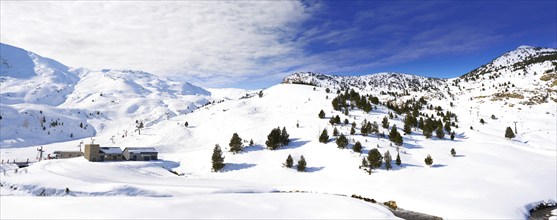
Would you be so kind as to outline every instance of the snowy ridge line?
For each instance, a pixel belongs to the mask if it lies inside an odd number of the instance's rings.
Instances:
[[[4,182],[0,184],[0,187],[4,188],[8,190],[18,191],[25,194],[36,196],[126,196],[157,197],[172,197],[172,195],[166,194],[162,194],[132,186],[127,185],[123,185],[118,187],[114,187],[114,189],[102,192],[92,192],[74,191],[70,189],[66,193],[66,189],[52,188],[43,187],[38,185],[11,184]]]

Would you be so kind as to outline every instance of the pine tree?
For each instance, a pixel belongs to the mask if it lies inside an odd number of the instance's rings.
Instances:
[[[436,137],[440,139],[443,139],[445,134],[443,130],[443,128],[441,124],[440,123],[436,131]]]
[[[326,129],[324,129],[321,134],[319,138],[319,142],[323,143],[327,143],[329,139],[328,133]]]
[[[368,158],[367,159],[369,163],[369,174],[371,174],[371,170],[377,168],[379,168],[382,164],[383,157],[382,156],[380,152],[375,148],[371,150],[370,150],[368,154]]]
[[[390,126],[389,125],[388,118],[385,116],[382,121],[382,127],[386,129]]]
[[[347,144],[348,146],[348,141],[346,137],[342,134],[341,134],[339,138],[336,141],[337,147],[342,149],[346,148]]]
[[[299,162],[298,160],[297,171],[301,172],[305,172],[306,170],[306,166],[307,164],[305,159],[303,155],[300,158]]]
[[[482,119],[484,118],[480,119],[480,123],[483,124],[485,124],[485,121]]]
[[[354,133],[356,132],[354,127],[351,127],[350,134],[352,135],[356,134]]]
[[[510,127],[507,127],[505,133],[505,137],[509,139],[511,139],[515,137],[515,135],[513,131]]]
[[[284,165],[289,168],[291,168],[293,165],[293,159],[290,154],[289,154],[286,160],[286,163]]]
[[[445,130],[449,133],[451,132],[450,122],[448,121],[447,121],[444,126]]]
[[[221,170],[225,166],[224,161],[224,156],[222,156],[222,152],[223,153],[219,145],[217,144],[216,143],[212,156],[212,168],[213,172],[217,172]]]
[[[397,130],[396,124],[395,126],[394,124],[389,134],[389,139],[390,141],[395,143],[397,146],[401,146],[403,144],[403,140],[401,135],[400,134]]]
[[[433,163],[432,157],[428,154],[424,161],[425,161],[426,165],[431,166]]]
[[[281,142],[281,133],[280,129],[276,128],[272,130],[268,136],[268,138],[266,142],[265,143],[268,149],[273,150],[277,149],[280,146]]]
[[[453,132],[455,131],[451,132],[450,136],[451,140],[454,140],[455,136],[455,132]]]
[[[388,151],[386,152],[385,152],[384,156],[385,164],[385,168],[388,170],[392,168],[391,162],[392,160],[392,158],[389,151]]]
[[[259,98],[262,98],[263,96],[263,91],[261,90],[258,94]]]
[[[339,134],[339,133],[336,127],[334,127],[333,134],[333,136],[338,136]]]
[[[234,133],[230,141],[229,146],[230,152],[234,153],[235,154],[241,152],[242,150],[243,145],[242,140],[237,133]]]
[[[290,143],[289,136],[289,135],[286,130],[284,126],[283,128],[280,135],[280,143],[282,146],[286,146]]]
[[[319,118],[323,119],[325,116],[325,112],[322,110],[320,111],[318,117],[319,115]]]
[[[404,121],[404,125],[403,130],[405,134],[410,134],[411,132],[411,128],[413,120],[412,117],[413,116],[407,115]]]
[[[186,121],[184,125],[186,126],[184,127],[188,127],[189,125],[190,124]]]
[[[456,156],[456,152],[454,148],[452,148],[451,150],[451,154],[454,158]]]
[[[254,146],[254,142],[252,138],[249,143],[249,146]]]
[[[358,140],[353,147],[353,150],[358,153],[361,153],[362,149],[362,146],[360,142]]]
[[[399,153],[397,153],[397,155],[395,163],[399,166],[402,164],[401,161],[401,159]]]

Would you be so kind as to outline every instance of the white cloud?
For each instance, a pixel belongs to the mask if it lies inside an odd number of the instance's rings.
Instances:
[[[69,2],[1,1],[1,42],[14,45],[60,61],[65,64],[74,67],[131,69],[142,70],[166,76],[175,76],[208,86],[215,86],[231,84],[246,79],[275,77],[301,62],[291,58],[303,56],[302,46],[291,41],[299,31],[302,23],[311,16],[313,8],[296,1],[168,1],[160,2],[138,1],[98,1]]]

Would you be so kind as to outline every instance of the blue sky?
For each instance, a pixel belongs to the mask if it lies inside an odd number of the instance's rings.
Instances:
[[[479,1],[327,1],[305,0],[301,1],[55,1],[0,1],[1,42],[20,47],[57,60],[69,66],[96,69],[126,69],[141,70],[207,87],[236,87],[254,89],[268,87],[281,82],[282,78],[296,71],[308,71],[342,75],[361,75],[382,72],[398,72],[444,78],[456,77],[466,73],[519,46],[526,45],[557,48],[557,1]]]

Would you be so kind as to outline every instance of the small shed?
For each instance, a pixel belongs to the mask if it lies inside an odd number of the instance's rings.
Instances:
[[[100,157],[100,161],[119,161],[123,160],[123,156],[122,151],[120,147],[100,147],[99,151]]]
[[[123,154],[125,160],[138,161],[144,161],[157,160],[158,158],[158,153],[156,149],[151,147],[129,147],[124,149]]]
[[[69,158],[80,157],[84,155],[83,152],[79,151],[54,151],[53,154],[55,159],[65,159]]]

